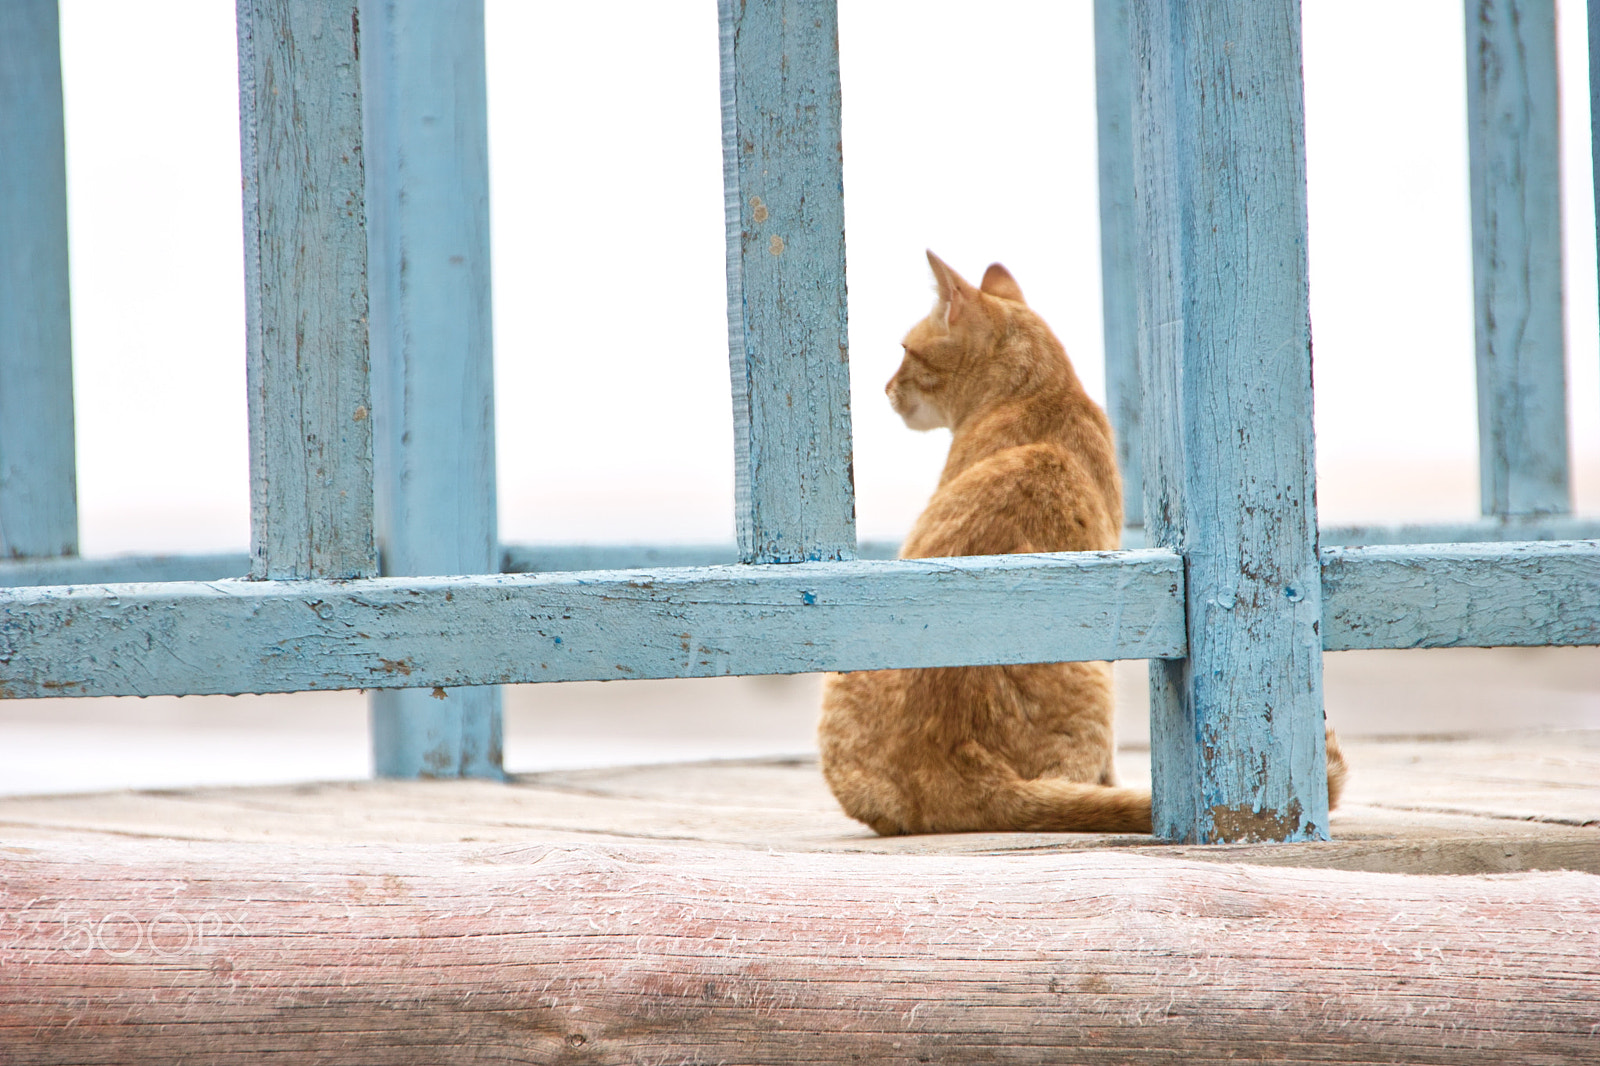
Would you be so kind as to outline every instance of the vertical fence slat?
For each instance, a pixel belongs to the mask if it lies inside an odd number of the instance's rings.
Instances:
[[[1564,353],[1559,138],[1554,0],[1465,0],[1469,141],[1482,511],[1487,515],[1566,513],[1571,509]]]
[[[78,550],[63,111],[57,0],[9,0],[0,7],[0,557],[72,555]]]
[[[483,0],[364,0],[360,3],[376,476],[375,523],[383,574],[399,576],[477,574],[497,571],[486,97]],[[498,777],[502,774],[500,690],[495,686],[431,691],[423,689],[383,690],[370,695],[375,769],[386,777]]]
[[[836,4],[829,0],[719,0],[731,379],[735,410],[736,516],[741,559],[749,562],[853,559],[856,547],[847,332]]]
[[[1596,226],[1596,262],[1600,265],[1600,0],[1590,0],[1587,6],[1588,56],[1592,181]]]
[[[1134,75],[1129,35],[1129,0],[1095,0],[1094,10],[1101,258],[1107,407],[1116,437],[1117,457],[1123,480],[1125,526],[1143,525],[1141,421],[1141,387],[1138,357],[1138,313],[1135,267],[1133,140],[1132,128]]]
[[[237,0],[244,197],[253,575],[259,578],[364,577],[377,572],[372,529],[372,446],[367,329],[366,248],[357,0]]]
[[[1140,72],[1134,123],[1139,245],[1151,253],[1140,265],[1140,329],[1147,418],[1145,518],[1154,543],[1179,549],[1186,561],[1189,659],[1151,664],[1155,830],[1165,838],[1197,842],[1316,839],[1327,836],[1320,637],[1321,593],[1316,543],[1299,3],[1295,0],[1137,0],[1131,17]]]

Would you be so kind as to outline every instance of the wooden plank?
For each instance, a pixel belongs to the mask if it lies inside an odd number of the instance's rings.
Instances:
[[[1571,510],[1564,349],[1558,100],[1554,0],[1465,0],[1467,79],[1482,510],[1485,515],[1564,513]]]
[[[116,841],[81,846],[35,842],[0,858],[1,963],[0,1037],[17,1066],[66,1062],[291,1061],[354,1063],[564,1061],[988,1063],[1073,1061],[1484,1064],[1587,1061],[1592,1055],[1600,981],[1600,877],[1569,872],[1487,877],[1413,877],[1227,865],[1096,852],[1018,856],[799,855],[639,846],[292,847]]]
[[[1501,733],[1475,740],[1342,740],[1346,756],[1358,770],[1332,818],[1337,840],[1289,844],[1161,845],[1142,835],[1017,832],[880,837],[845,815],[824,781],[814,756],[732,759],[550,771],[515,775],[508,785],[478,781],[366,781],[42,795],[0,796],[0,825],[8,841],[93,842],[107,837],[280,844],[586,843],[655,843],[797,852],[879,853],[904,855],[1013,854],[1107,849],[1166,858],[1410,874],[1511,873],[1536,869],[1573,869],[1600,874],[1600,731],[1565,730],[1559,733]],[[1148,754],[1124,748],[1117,755],[1118,777],[1131,787],[1148,786]],[[681,713],[678,727],[692,734],[708,721],[671,701],[657,710]]]
[[[1143,500],[1141,405],[1142,387],[1139,368],[1134,206],[1133,107],[1135,76],[1129,25],[1129,0],[1095,0],[1094,9],[1099,204],[1107,412],[1113,426],[1124,495],[1124,525],[1137,527],[1143,524]]]
[[[1133,6],[1132,25],[1140,67],[1135,126],[1140,262],[1140,345],[1146,409],[1145,518],[1151,543],[1182,550],[1188,578],[1188,660],[1151,667],[1151,725],[1156,835],[1189,842],[1323,839],[1328,832],[1319,627],[1322,610],[1317,554],[1307,276],[1304,129],[1299,6],[1296,0],[1221,0],[1204,4],[1154,0]]]
[[[1376,545],[1472,543],[1481,542],[1578,540],[1600,538],[1600,519],[1575,517],[1570,515],[1508,515],[1461,523],[1425,523],[1388,526],[1354,526],[1322,527],[1318,532],[1321,547]]]
[[[78,550],[64,131],[57,0],[11,0],[0,7],[0,223],[0,439],[0,558],[70,555]]]
[[[1590,121],[1591,181],[1595,208],[1597,261],[1600,261],[1600,0],[1589,0],[1587,7],[1587,26]]]
[[[238,693],[776,673],[966,664],[1140,658],[1183,654],[1183,577],[1176,554],[1157,550],[595,573],[283,582],[230,581],[139,585],[23,588],[0,591],[0,697]]]
[[[514,573],[725,565],[738,561],[738,548],[732,544],[659,544],[655,545],[507,545],[502,550],[501,572]],[[892,541],[865,541],[858,545],[857,558],[874,560],[891,560],[899,557],[899,543]]]
[[[246,575],[250,570],[250,557],[244,553],[207,553],[190,555],[139,555],[18,560],[0,560],[0,587],[171,581],[207,581]],[[737,549],[733,544],[583,545],[510,545],[501,546],[494,572],[515,573],[635,569],[721,565],[737,562]],[[898,541],[867,541],[860,544],[858,554],[861,559],[890,560],[898,558]]]
[[[855,513],[849,379],[836,3],[831,0],[719,0],[730,361],[735,420],[736,522],[741,561],[755,563],[855,559]]]
[[[489,236],[488,142],[482,0],[362,0],[361,24],[375,463],[375,526],[382,572],[388,576],[498,572]],[[501,702],[499,688],[487,686],[436,693],[423,689],[382,690],[370,695],[375,770],[385,777],[502,776]]]
[[[257,578],[364,577],[377,573],[372,528],[372,432],[367,333],[368,306],[357,0],[237,0],[244,207],[253,573]]]
[[[632,545],[507,545],[502,548],[501,573],[524,573],[726,565],[738,562],[738,550],[735,544],[636,544]]]
[[[1600,645],[1600,540],[1470,545],[1397,546],[1329,549],[1323,552],[1323,645],[1328,651],[1380,648]]]
[[[248,574],[249,556],[240,552],[188,555],[145,555],[0,561],[0,587],[181,581],[208,581]],[[1512,516],[1461,523],[1321,527],[1318,538],[1323,547],[1382,545],[1600,539],[1600,520],[1566,516]],[[498,573],[529,573],[720,566],[736,562],[738,549],[732,544],[625,544],[615,545],[507,544],[500,547]],[[860,560],[892,560],[899,557],[899,543],[894,541],[861,541],[857,549]],[[1124,548],[1144,548],[1142,528],[1124,529]]]
[[[0,587],[182,581],[205,581],[246,576],[250,571],[250,556],[246,553],[210,553],[189,555],[147,555],[88,558],[77,557],[0,563]]]

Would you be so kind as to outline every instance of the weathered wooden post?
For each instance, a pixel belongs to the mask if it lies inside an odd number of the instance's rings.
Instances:
[[[1589,0],[1587,11],[1588,63],[1590,99],[1590,130],[1592,173],[1597,176],[1593,183],[1593,194],[1596,211],[1596,242],[1597,260],[1600,260],[1600,0]]]
[[[1188,658],[1152,664],[1151,721],[1155,832],[1167,839],[1196,842],[1321,839],[1327,836],[1320,630],[1322,600],[1316,537],[1307,264],[1303,97],[1298,0],[1135,0],[1131,19],[1139,72],[1134,128],[1138,209],[1140,332],[1145,405],[1145,522],[1153,543],[1181,551],[1186,568]]]
[[[735,416],[736,520],[741,560],[751,563],[853,559],[856,551],[847,331],[836,3],[798,0],[719,0],[730,357]]]
[[[76,554],[77,525],[64,132],[57,0],[9,0],[0,7],[0,558]]]
[[[372,519],[372,431],[367,325],[368,308],[360,72],[356,0],[237,0],[244,200],[253,577],[271,579],[370,577],[377,571]]]
[[[1589,0],[1587,8],[1588,71],[1589,75],[1591,152],[1592,170],[1593,175],[1600,175],[1600,0]],[[1596,245],[1597,261],[1600,261],[1600,180],[1594,180],[1593,185],[1593,194],[1596,213]]]
[[[1564,351],[1559,135],[1554,0],[1465,0],[1469,139],[1482,513],[1491,516],[1568,513],[1571,509]]]
[[[382,573],[397,576],[479,574],[498,572],[489,238],[488,145],[482,0],[360,0],[376,477],[375,518]],[[375,769],[390,777],[500,777],[503,769],[500,690],[490,687],[380,690],[370,696]]]
[[[1116,436],[1117,457],[1123,480],[1125,526],[1143,525],[1141,386],[1139,367],[1134,205],[1133,120],[1134,67],[1130,41],[1129,0],[1095,0],[1094,15],[1102,292],[1107,408]]]

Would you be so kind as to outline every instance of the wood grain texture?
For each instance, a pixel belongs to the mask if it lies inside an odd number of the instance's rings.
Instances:
[[[361,22],[375,474],[375,525],[382,573],[397,576],[498,572],[496,503],[486,94],[483,0],[361,0]],[[374,767],[381,776],[501,776],[501,698],[497,687],[452,690],[442,701],[425,689],[383,690],[370,695]]]
[[[542,545],[507,545],[502,550],[501,572],[512,573],[723,565],[738,562],[738,550],[735,544]],[[892,560],[899,558],[899,543],[894,541],[866,541],[858,543],[857,558],[872,560]],[[4,572],[4,564],[0,564],[0,573]]]
[[[239,552],[189,555],[144,555],[26,560],[0,560],[0,587],[169,581],[206,581],[241,576],[249,571],[249,557]],[[1600,520],[1565,516],[1512,516],[1461,523],[1322,527],[1318,536],[1324,547],[1390,544],[1438,544],[1464,542],[1536,541],[1600,539]],[[498,573],[533,573],[730,565],[739,555],[734,544],[625,544],[617,545],[507,544],[500,547]],[[898,541],[863,541],[858,544],[858,559],[891,560],[898,558]],[[1144,548],[1143,528],[1127,528],[1123,535],[1124,548]]]
[[[758,563],[853,559],[856,547],[847,319],[836,3],[832,0],[719,0],[730,364],[735,420],[736,524],[741,562]]]
[[[1455,523],[1423,523],[1386,526],[1348,526],[1322,527],[1319,531],[1319,544],[1323,547],[1374,545],[1433,544],[1600,539],[1600,519],[1560,515],[1491,516],[1477,521]]]
[[[70,555],[78,550],[64,128],[57,0],[10,0],[0,7],[0,558]]]
[[[1593,174],[1600,174],[1600,0],[1589,0],[1586,11],[1587,19],[1588,61],[1590,112],[1590,149]],[[1596,257],[1600,262],[1600,180],[1592,183],[1596,215]]]
[[[786,852],[982,855],[1102,850],[1209,861],[1415,874],[1507,873],[1537,869],[1571,869],[1600,874],[1600,731],[1565,730],[1464,739],[1342,740],[1356,774],[1332,819],[1333,841],[1199,846],[1158,844],[1148,835],[1009,832],[880,837],[845,815],[821,776],[815,757],[798,756],[572,769],[513,775],[508,782],[390,780],[0,797],[0,834],[9,842],[91,843],[116,838],[278,844],[657,844]],[[1118,777],[1133,788],[1149,784],[1149,753],[1125,748],[1117,753]]]
[[[325,1062],[681,1062],[1214,1063],[1238,1061],[1447,1064],[1586,1061],[1600,1017],[1600,878],[1574,872],[1452,878],[1246,867],[1097,853],[1023,856],[792,855],[645,847],[294,847],[109,842],[88,847],[45,843],[8,849],[0,861],[0,1040],[11,1063]]]
[[[1554,0],[1465,0],[1467,82],[1482,511],[1487,515],[1565,513],[1571,508],[1564,350],[1559,134]]]
[[[10,589],[0,593],[0,696],[187,694],[452,686],[522,682],[780,673],[898,667],[1176,656],[1183,653],[1182,571],[1177,555],[1160,550],[650,571],[439,578],[383,578],[357,583],[321,581],[191,583]]]
[[[1473,545],[1469,544],[1328,549],[1323,552],[1324,646],[1329,651],[1377,648],[1491,646],[1600,645],[1600,540]]]
[[[0,697],[175,694],[453,686],[524,682],[798,672],[1002,662],[1182,657],[1185,650],[1183,573],[1177,555],[1156,549],[1126,552],[817,564],[778,568],[741,566],[424,579],[378,579],[369,584],[211,581],[111,585],[13,586],[0,593]],[[1600,542],[1580,541],[1327,549],[1322,554],[1322,646],[1327,649],[1600,644]],[[219,569],[242,557],[220,556]]]
[[[1143,525],[1143,503],[1141,403],[1142,386],[1139,368],[1134,202],[1133,107],[1135,76],[1129,22],[1129,0],[1094,0],[1094,15],[1099,203],[1107,412],[1113,427],[1123,487],[1123,519],[1126,526]]]
[[[250,555],[241,552],[182,555],[141,555],[98,557],[68,557],[0,562],[0,587],[183,581],[204,581],[247,576],[250,571]]]
[[[1195,842],[1322,839],[1327,833],[1321,668],[1321,589],[1317,557],[1307,276],[1304,129],[1298,0],[1224,0],[1203,4],[1151,0],[1134,5],[1132,23],[1140,76],[1134,123],[1140,260],[1140,348],[1145,400],[1145,516],[1150,542],[1177,550],[1186,558],[1189,659],[1151,667],[1151,725],[1156,833],[1167,839]]]
[[[244,216],[252,520],[252,575],[261,579],[366,577],[376,573],[372,518],[373,455],[367,326],[368,302],[357,0],[237,0]]]

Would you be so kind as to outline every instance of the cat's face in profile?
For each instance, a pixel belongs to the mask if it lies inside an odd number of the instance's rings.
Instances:
[[[987,271],[981,288],[971,286],[931,252],[927,253],[938,287],[938,300],[930,314],[911,329],[903,341],[904,359],[885,389],[892,406],[910,429],[921,431],[954,426],[962,410],[969,406],[974,387],[987,377],[996,355],[996,338],[1014,309],[1024,309],[1020,288],[1005,268],[995,263]]]

